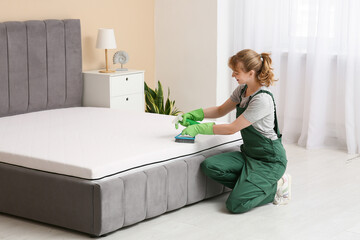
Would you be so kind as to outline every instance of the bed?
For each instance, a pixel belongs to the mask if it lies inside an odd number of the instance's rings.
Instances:
[[[75,19],[68,20],[53,20],[0,23],[0,212],[34,220],[82,232],[95,236],[101,236],[122,228],[222,193],[228,189],[206,177],[199,169],[200,164],[206,157],[228,151],[238,151],[242,141],[240,134],[229,136],[197,136],[195,144],[177,143],[173,139],[179,132],[172,124],[173,116],[100,108],[82,107],[82,70],[80,21]]]

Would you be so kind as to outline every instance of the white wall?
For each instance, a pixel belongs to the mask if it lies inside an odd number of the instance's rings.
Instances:
[[[172,100],[176,100],[176,106],[181,110],[185,112],[201,107],[204,108],[216,105],[217,101],[216,87],[217,75],[217,0],[155,0],[155,83],[158,79],[166,87],[170,87],[171,92],[170,97]]]
[[[185,112],[201,107],[204,108],[221,104],[228,99],[231,93],[234,88],[232,84],[231,72],[227,65],[229,57],[234,54],[233,47],[233,28],[234,28],[232,11],[235,0],[155,0],[155,81],[160,80],[163,85],[170,88],[171,92],[170,98],[176,100],[176,106],[181,110]],[[220,119],[220,121],[229,121],[229,115]]]
[[[217,70],[216,93],[216,104],[220,105],[227,100],[230,96],[233,90],[238,84],[231,76],[232,72],[228,65],[228,61],[229,57],[235,54],[234,47],[234,37],[233,33],[234,25],[234,13],[233,15],[234,1],[236,0],[218,0],[217,7]],[[220,121],[230,121],[235,119],[235,113],[234,110],[231,114],[218,119]]]

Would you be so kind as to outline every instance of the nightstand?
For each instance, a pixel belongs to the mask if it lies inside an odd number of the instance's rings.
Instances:
[[[137,111],[138,112],[144,112],[145,107],[144,104],[144,71],[139,70],[117,71],[114,73],[99,73],[97,69],[93,71],[87,71],[83,72],[84,85],[83,100],[83,105],[91,107],[104,107]]]

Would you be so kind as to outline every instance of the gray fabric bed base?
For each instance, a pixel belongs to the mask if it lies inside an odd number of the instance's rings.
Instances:
[[[22,217],[83,232],[95,236],[100,236],[139,222],[205,199],[221,194],[228,189],[206,177],[200,170],[200,164],[206,157],[223,152],[234,151],[239,151],[239,145],[222,151],[216,150],[211,150],[183,159],[169,161],[161,165],[116,177],[107,178],[100,180],[87,180],[29,169],[8,164],[0,163],[0,212]]]

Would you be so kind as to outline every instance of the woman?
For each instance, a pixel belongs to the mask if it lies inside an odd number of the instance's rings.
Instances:
[[[184,114],[181,124],[186,127],[182,132],[183,135],[212,134],[228,135],[241,131],[243,142],[239,151],[216,155],[208,158],[201,164],[201,168],[206,175],[227,187],[233,189],[227,200],[226,205],[229,211],[235,213],[243,213],[257,206],[272,202],[276,204],[286,204],[290,199],[290,190],[291,178],[289,174],[284,174],[287,163],[286,154],[281,141],[281,136],[278,126],[274,99],[268,87],[275,81],[271,66],[272,61],[268,53],[259,54],[252,50],[246,48],[230,58],[228,65],[233,71],[232,75],[239,84],[227,101],[220,106],[211,107],[206,109],[198,109]],[[190,126],[186,119],[201,121],[205,118],[217,118],[223,116],[236,108],[237,119],[231,123],[225,124],[204,123]]]

